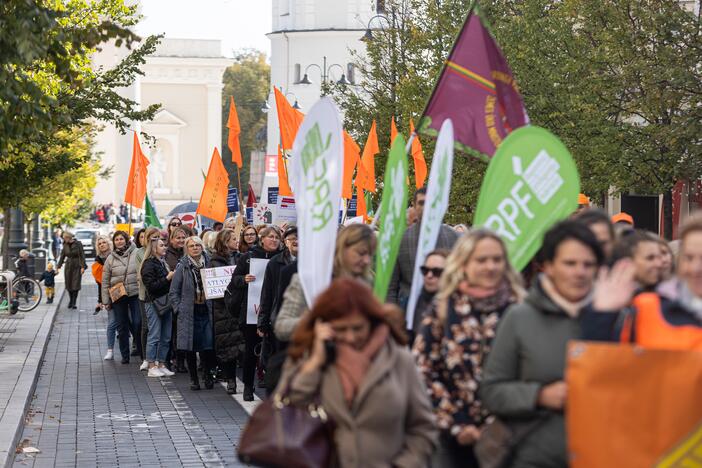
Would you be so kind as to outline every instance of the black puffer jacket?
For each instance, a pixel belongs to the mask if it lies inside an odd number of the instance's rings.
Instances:
[[[262,287],[260,309],[258,319],[258,328],[268,333],[272,331],[272,317],[277,312],[278,306],[278,287],[280,280],[280,274],[282,269],[294,261],[288,249],[274,256],[269,262],[266,268],[264,279]]]
[[[142,281],[146,290],[146,297],[148,303],[169,293],[171,281],[167,278],[168,270],[163,261],[155,257],[150,257],[142,263],[141,275]]]
[[[250,259],[270,259],[279,253],[280,251],[268,252],[261,247],[256,246],[241,256],[237,262],[236,267],[229,285],[227,289],[231,297],[228,303],[231,306],[229,312],[238,317],[238,322],[240,327],[247,325],[248,285],[245,281],[244,277],[250,273]]]
[[[214,328],[214,341],[215,351],[217,358],[221,363],[230,362],[236,362],[243,353],[244,339],[238,324],[238,316],[227,311],[225,304],[224,299],[212,299]],[[239,255],[227,257],[214,253],[207,267],[214,268],[234,265],[236,259]]]

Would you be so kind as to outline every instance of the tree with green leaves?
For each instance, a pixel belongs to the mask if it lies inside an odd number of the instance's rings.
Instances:
[[[265,149],[267,120],[262,108],[268,96],[270,77],[270,67],[263,52],[247,49],[235,52],[235,63],[226,69],[223,78],[224,86],[222,94],[222,155],[224,164],[230,176],[230,184],[235,188],[237,184],[237,167],[232,162],[231,152],[227,146],[228,130],[226,123],[228,119],[230,96],[234,97],[241,129],[240,140],[240,146],[243,162],[240,176],[243,191],[247,188],[250,172],[251,152]]]
[[[600,2],[573,0],[554,2],[547,0],[482,0],[480,4],[520,86],[532,124],[543,126],[561,138],[576,158],[584,191],[602,202],[609,191],[664,195],[665,234],[672,233],[672,188],[678,180],[696,180],[702,176],[702,103],[702,80],[700,16],[684,9],[677,0],[608,0]],[[367,44],[367,59],[356,60],[363,79],[357,91],[336,87],[333,91],[346,113],[346,125],[362,141],[373,118],[378,119],[381,146],[388,148],[389,115],[396,115],[406,133],[406,120],[410,115],[416,119],[422,111],[472,1],[466,0],[387,0],[387,20],[374,20],[373,40]],[[458,155],[447,222],[470,222],[485,167],[483,163]],[[428,160],[434,143],[422,141]],[[381,178],[384,158],[376,162]]]

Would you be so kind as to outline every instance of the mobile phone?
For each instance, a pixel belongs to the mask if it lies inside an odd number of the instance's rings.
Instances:
[[[332,364],[336,361],[336,355],[337,355],[335,342],[332,340],[325,340],[324,342],[325,354],[326,358],[324,366],[325,368]]]

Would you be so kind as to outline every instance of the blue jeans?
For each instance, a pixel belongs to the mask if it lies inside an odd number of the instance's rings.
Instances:
[[[120,352],[123,359],[129,360],[130,352],[129,338],[130,334],[131,317],[135,315],[140,315],[137,295],[120,299],[118,302],[112,304],[112,309],[118,325],[118,333]],[[141,348],[140,339],[137,338],[138,348]],[[139,318],[139,328],[140,326],[140,317]]]
[[[142,321],[141,311],[139,305],[138,297],[136,295],[134,298],[130,297],[130,301],[134,300],[132,306],[131,302],[129,307],[130,311],[129,320],[130,331],[134,344],[142,360],[143,360],[145,351],[142,347],[141,333]]]
[[[147,321],[148,319],[148,333],[146,351],[146,360],[150,362],[156,362],[165,363],[170,346],[172,326],[172,312],[168,311],[164,316],[159,316],[153,303],[149,302],[145,302]]]
[[[108,312],[108,322],[106,330],[107,338],[107,345],[108,349],[114,349],[115,340],[115,336],[117,332],[118,328],[118,323],[116,319],[114,311],[111,308]]]

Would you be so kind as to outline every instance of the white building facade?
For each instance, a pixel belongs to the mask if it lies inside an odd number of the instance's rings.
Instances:
[[[134,125],[132,129],[146,132],[157,140],[152,148],[142,143],[142,148],[150,161],[148,181],[150,195],[160,216],[165,216],[174,206],[187,201],[199,199],[212,153],[215,147],[221,151],[222,131],[221,103],[223,72],[233,61],[222,57],[220,40],[166,39],[162,40],[154,54],[148,57],[142,68],[144,74],[129,88],[123,90],[124,95],[140,103],[143,109],[153,104],[160,104],[161,108],[152,121]],[[98,134],[96,150],[101,153],[103,166],[113,168],[111,179],[98,183],[94,196],[94,203],[122,203],[132,156],[132,135],[120,135],[114,127],[107,126]],[[119,49],[107,47],[93,59],[96,65],[114,66],[124,55]]]
[[[378,13],[377,1],[371,0],[272,0],[272,31],[267,35],[271,41],[271,87],[268,101],[270,108],[267,125],[267,155],[276,155],[279,141],[279,129],[273,89],[273,85],[283,92],[291,104],[298,103],[303,114],[320,98],[322,80],[339,81],[343,77],[353,85],[360,79],[353,67],[352,50],[362,54],[366,47],[361,40],[367,28],[370,19]],[[266,180],[263,185],[277,185],[277,174],[266,170]],[[301,83],[306,75],[310,84]]]

